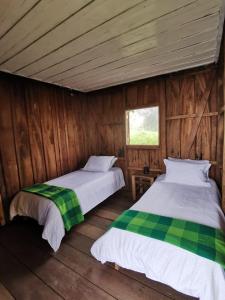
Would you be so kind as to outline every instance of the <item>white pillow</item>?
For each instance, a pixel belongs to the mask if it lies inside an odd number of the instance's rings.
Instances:
[[[209,163],[207,164],[197,164],[186,162],[179,162],[171,160],[164,159],[164,162],[166,166],[166,171],[165,182],[178,183],[187,185],[198,186],[210,187],[210,184],[206,175],[211,165]]]
[[[185,162],[200,164],[209,164],[209,160],[200,160],[184,159],[180,159],[176,158],[168,157],[168,160],[180,162]]]
[[[117,157],[114,157],[111,162],[110,168],[112,168],[115,163],[118,159]]]
[[[112,160],[116,157],[112,156],[90,156],[86,164],[83,169],[83,170],[88,171],[102,172],[106,172],[111,168],[112,162]]]
[[[180,159],[169,157],[168,156],[168,160],[179,162],[187,162],[191,164],[204,164],[208,166],[208,164],[210,164],[209,160],[200,160],[184,159]],[[206,177],[208,181],[209,179],[209,168],[207,169],[206,167],[207,172],[206,170],[205,175]]]

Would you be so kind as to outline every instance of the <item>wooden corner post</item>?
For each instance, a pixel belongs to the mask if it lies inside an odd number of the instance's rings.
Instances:
[[[0,225],[5,225],[5,220],[3,206],[1,194],[0,195]]]
[[[225,63],[224,65],[225,59],[225,37],[224,39],[225,33],[222,40],[221,53],[221,59],[220,63],[222,64],[222,82],[223,86],[222,93],[222,98],[223,98],[221,102],[222,102],[221,112],[223,115],[223,141],[222,166],[222,185],[221,183],[222,189],[222,203],[221,203],[224,214],[225,212],[225,114],[224,110],[225,106]]]

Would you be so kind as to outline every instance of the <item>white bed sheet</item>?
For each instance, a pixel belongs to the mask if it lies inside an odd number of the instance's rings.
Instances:
[[[123,174],[120,168],[115,167],[106,172],[89,172],[81,170],[73,172],[46,182],[48,184],[62,187],[69,188],[75,191],[78,197],[82,213],[85,214],[120,189],[125,185]],[[21,191],[14,198],[10,207],[10,218],[11,220],[17,215],[30,217],[36,219],[40,225],[45,226],[41,237],[47,240],[54,251],[57,251],[65,234],[63,221],[60,213],[54,202],[41,196]]]
[[[122,267],[146,274],[148,278],[164,283],[185,294],[199,298],[203,300],[225,300],[225,272],[219,264],[194,254],[188,251],[165,242],[115,228],[111,228],[92,245],[91,252],[95,258],[103,263],[107,261],[116,263]],[[163,182],[163,174],[142,197],[139,201],[132,206],[131,209],[153,213],[165,216],[173,217],[192,221],[218,228],[225,230],[225,219],[219,204],[220,197],[215,182],[211,180],[211,187],[209,188],[183,185]]]

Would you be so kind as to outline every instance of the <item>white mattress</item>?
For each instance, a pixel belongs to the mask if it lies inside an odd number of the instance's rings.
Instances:
[[[219,264],[168,243],[116,228],[112,228],[96,241],[91,248],[91,252],[94,257],[103,263],[107,261],[116,263],[122,267],[143,273],[149,278],[166,284],[185,294],[199,298],[203,300],[225,300],[225,272]],[[219,204],[220,197],[215,182],[211,180],[211,187],[209,188],[183,185],[163,182],[163,176],[162,174],[152,186],[131,209],[153,213],[165,216],[173,217],[188,220],[218,228],[225,230],[225,219]]]
[[[75,191],[78,197],[82,213],[85,214],[107,198],[123,187],[125,185],[122,170],[119,168],[114,167],[107,172],[89,172],[81,170],[73,172],[46,182],[48,184],[62,187],[69,188]],[[54,251],[57,251],[60,245],[62,239],[65,234],[63,221],[60,213],[54,202],[41,196],[21,191],[14,198],[10,207],[10,218],[11,220],[17,215],[30,217],[36,219],[40,225],[44,226],[42,237],[47,240]]]

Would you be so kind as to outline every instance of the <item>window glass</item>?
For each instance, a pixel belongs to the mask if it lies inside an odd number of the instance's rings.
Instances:
[[[159,145],[159,109],[158,105],[153,107],[150,107],[126,111],[126,139],[127,145]]]

